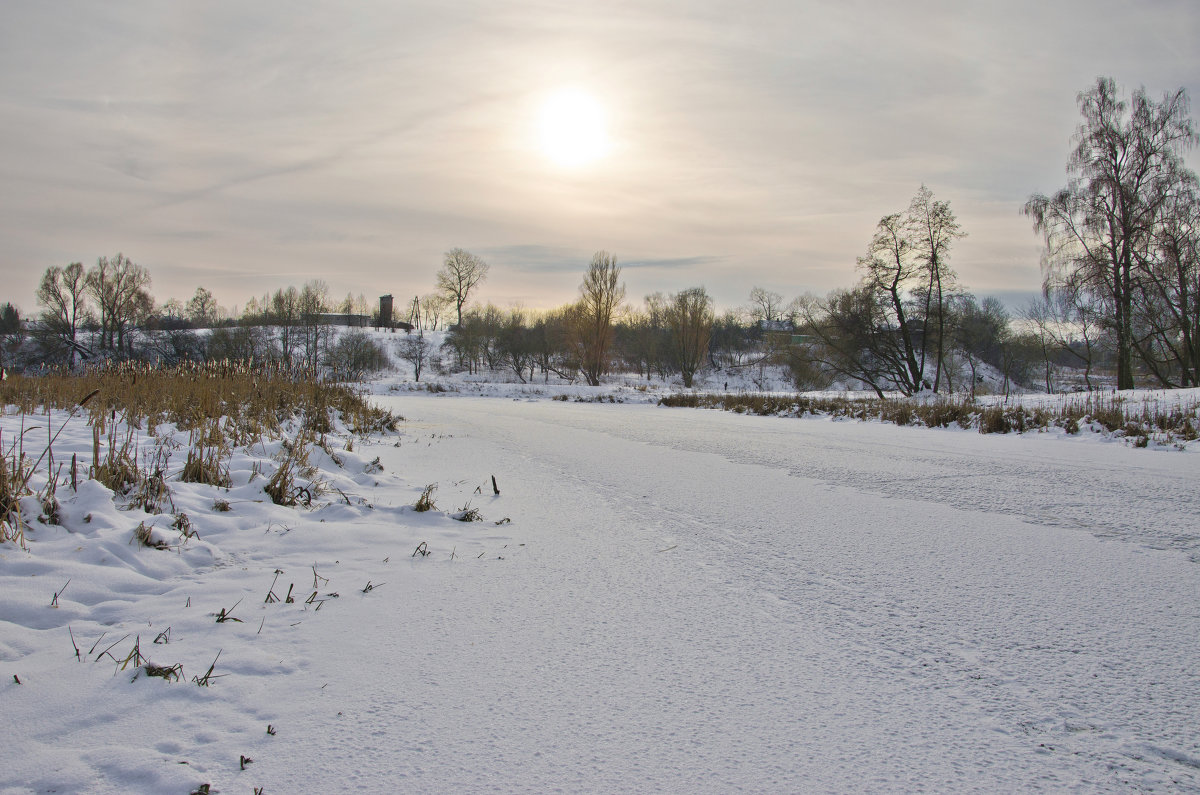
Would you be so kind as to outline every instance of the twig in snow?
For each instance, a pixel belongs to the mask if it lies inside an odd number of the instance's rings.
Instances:
[[[216,615],[215,613],[217,623],[223,623],[229,621],[234,621],[240,623],[245,623],[240,619],[232,616],[232,610],[237,607],[241,600],[239,599],[232,607],[227,610],[223,607]]]
[[[141,653],[140,648],[140,635],[138,635],[134,645],[129,654],[123,660],[117,661],[119,666],[119,670],[125,670],[131,662],[137,668],[148,662],[148,658],[144,657]]]
[[[193,677],[193,682],[200,686],[209,687],[211,679],[219,678],[225,675],[214,675],[213,672],[220,654],[223,650],[219,650],[213,662],[205,674],[201,677]]]
[[[278,576],[282,573],[282,570],[276,569],[274,573],[274,578],[268,590],[264,603],[267,604],[278,602],[278,597],[273,593],[273,588],[278,579]]]
[[[101,635],[89,650],[89,655],[91,655],[107,633],[103,632]]]
[[[55,592],[50,603],[50,607],[55,608],[59,607],[58,602],[59,596],[64,592],[66,588],[70,583],[71,579],[69,578],[62,588]]]
[[[103,656],[107,655],[119,664],[120,662],[111,653],[111,649],[120,643],[128,637],[128,633],[120,639],[112,644],[97,656],[94,662],[98,662]]]

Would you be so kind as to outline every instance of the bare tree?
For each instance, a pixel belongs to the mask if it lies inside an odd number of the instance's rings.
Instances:
[[[783,295],[757,286],[750,291],[750,303],[747,312],[751,319],[765,329],[769,328],[772,324],[781,319],[783,314]]]
[[[924,387],[926,352],[923,316],[914,321],[910,316],[918,308],[911,305],[912,290],[923,283],[922,270],[914,255],[910,224],[903,214],[896,213],[881,218],[865,257],[859,259],[859,267],[865,270],[864,286],[876,295],[860,309],[871,308],[864,316],[859,311],[853,312],[877,325],[868,332],[887,344],[874,354],[876,358],[886,351],[888,359],[902,366],[888,368],[898,388],[906,394],[912,394]],[[842,300],[843,309],[850,307],[846,300]],[[895,337],[895,346],[889,340]]]
[[[949,294],[955,289],[955,275],[948,263],[950,247],[954,240],[965,236],[947,202],[935,200],[931,192],[923,183],[910,204],[907,215],[915,259],[921,264],[924,278],[924,338],[934,337],[935,372],[933,386],[934,393],[939,391],[946,359],[946,324]]]
[[[416,300],[420,307],[421,321],[421,329],[436,331],[440,325],[441,319],[448,309],[449,303],[447,297],[437,292],[424,295]]]
[[[445,254],[443,266],[436,276],[436,287],[455,307],[458,325],[463,322],[463,308],[475,287],[486,278],[489,268],[488,264],[475,255],[460,248],[454,248]]]
[[[935,200],[931,191],[923,184],[905,212],[884,216],[877,225],[866,255],[859,259],[859,267],[864,270],[864,284],[880,296],[870,304],[882,313],[878,322],[895,336],[903,366],[894,370],[895,386],[908,395],[927,387],[940,391],[946,365],[948,336],[946,326],[950,313],[950,300],[956,287],[954,274],[948,263],[950,245],[954,240],[965,236],[947,202]],[[928,384],[928,364],[933,357],[933,384]]]
[[[315,370],[322,358],[322,346],[327,344],[330,336],[330,328],[323,323],[322,315],[328,311],[329,301],[329,287],[323,280],[311,280],[304,285],[299,294],[298,317],[306,366]]]
[[[534,322],[531,331],[531,347],[536,366],[541,370],[546,383],[552,373],[573,383],[577,377],[581,367],[577,347],[571,344],[572,329],[575,323],[574,316],[577,310],[577,305],[568,305],[541,314]]]
[[[537,352],[534,336],[528,324],[526,311],[519,307],[513,307],[508,312],[496,334],[494,345],[501,361],[510,368],[523,384],[532,379],[537,363]]]
[[[286,364],[291,365],[293,353],[298,344],[296,329],[299,324],[300,308],[300,294],[293,285],[286,288],[278,289],[271,297],[268,315],[271,322],[278,328],[281,357]]]
[[[912,352],[892,325],[890,297],[871,283],[865,281],[854,288],[834,290],[824,299],[809,297],[797,302],[796,306],[803,333],[811,340],[805,347],[803,362],[806,369],[820,371],[857,380],[874,390],[881,399],[887,390],[894,389],[910,395],[914,389],[911,371],[913,359]]]
[[[69,365],[73,366],[78,352],[77,331],[86,307],[85,300],[86,281],[84,269],[81,263],[77,262],[62,268],[55,266],[47,269],[43,276],[36,295],[38,303],[44,307],[41,317],[44,330],[63,341]]]
[[[620,269],[614,256],[605,251],[598,251],[594,255],[580,287],[580,298],[575,316],[576,324],[576,335],[581,349],[582,373],[590,386],[599,386],[601,378],[609,369],[610,350],[613,340],[613,318],[625,294],[625,286],[619,282]]]
[[[419,329],[416,333],[406,335],[399,344],[399,354],[402,359],[410,363],[414,370],[414,380],[419,382],[422,372],[431,355],[432,346],[424,337]]]
[[[1173,187],[1196,178],[1183,165],[1182,153],[1196,143],[1196,133],[1188,112],[1187,94],[1182,88],[1156,103],[1142,88],[1133,92],[1131,105],[1120,99],[1113,79],[1101,77],[1093,88],[1077,97],[1083,119],[1075,135],[1076,144],[1068,163],[1069,184],[1052,196],[1035,194],[1027,201],[1024,212],[1034,220],[1034,229],[1044,235],[1046,246],[1043,262],[1044,282],[1049,289],[1069,281],[1086,290],[1100,306],[1116,341],[1118,390],[1134,387],[1135,301],[1142,288],[1138,264],[1151,260],[1156,228]]]
[[[1070,359],[1074,360],[1084,367],[1084,379],[1087,390],[1094,390],[1092,375],[1102,349],[1112,347],[1104,342],[1111,342],[1112,335],[1106,333],[1104,318],[1097,312],[1097,307],[1075,280],[1070,280],[1055,288],[1043,292],[1044,306],[1032,305],[1034,317],[1025,317],[1036,326],[1040,323],[1045,328],[1037,328],[1036,335],[1040,338],[1048,338]],[[1037,317],[1046,319],[1038,322]]]
[[[1154,375],[1166,386],[1200,386],[1200,200],[1194,178],[1185,181],[1171,190],[1156,228],[1150,259],[1139,262],[1138,292],[1135,297],[1135,347],[1140,357]]]
[[[1001,352],[1010,335],[1008,314],[1000,301],[992,297],[986,297],[980,304],[971,293],[963,293],[956,296],[953,305],[955,320],[952,328],[953,342],[966,360],[970,373],[970,394],[973,400],[981,377],[979,373],[979,363],[986,363],[999,370],[1002,362]]]
[[[1028,329],[1027,337],[1035,342],[1043,368],[1044,383],[1047,394],[1054,393],[1053,367],[1055,358],[1054,353],[1060,346],[1059,339],[1055,336],[1056,326],[1054,304],[1048,296],[1044,295],[1030,301],[1022,311],[1022,317]]]
[[[183,303],[178,298],[171,298],[159,307],[158,315],[160,319],[166,327],[175,328],[182,327],[187,324],[185,319],[187,311]]]
[[[686,388],[692,388],[695,373],[702,367],[707,358],[711,332],[715,317],[712,299],[703,287],[693,287],[668,297],[665,308],[666,325],[670,330],[676,361]]]
[[[454,355],[455,369],[465,369],[470,375],[475,373],[479,363],[479,349],[481,345],[481,329],[478,321],[478,313],[468,313],[463,322],[450,329],[442,343],[442,349],[450,352]]]
[[[100,257],[95,268],[86,274],[85,283],[88,291],[95,300],[100,310],[101,334],[101,348],[124,353],[127,329],[153,309],[153,302],[147,289],[151,280],[146,269],[134,263],[119,252],[114,258]]]
[[[211,327],[215,325],[218,319],[218,306],[215,298],[211,292],[205,288],[199,286],[194,295],[189,301],[187,307],[187,314],[194,324],[199,327]]]
[[[502,363],[502,351],[498,343],[501,332],[506,322],[505,312],[490,302],[483,307],[481,312],[471,314],[477,314],[479,319],[481,342],[480,352],[488,369],[494,371],[498,369]]]

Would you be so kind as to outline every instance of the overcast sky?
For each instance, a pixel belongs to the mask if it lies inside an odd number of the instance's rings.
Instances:
[[[0,18],[0,295],[32,315],[36,284],[45,268],[122,252],[150,271],[155,299],[188,298],[202,285],[229,309],[279,287],[323,278],[334,296],[395,294],[399,303],[430,291],[444,252],[458,246],[479,254],[493,266],[479,297],[502,305],[553,306],[571,300],[594,250],[616,253],[631,298],[703,284],[723,308],[743,304],[755,284],[791,296],[853,285],[856,265],[881,215],[902,210],[922,183],[952,206],[968,235],[951,253],[962,284],[979,295],[1030,292],[1038,289],[1040,242],[1019,210],[1030,194],[1060,188],[1078,114],[1075,96],[1105,74],[1127,89],[1200,91],[1200,3],[1195,0],[875,2],[556,2],[147,0],[2,0]],[[589,93],[605,109],[609,153],[584,167],[567,170],[546,157],[537,140],[536,119],[545,97],[567,86]]]

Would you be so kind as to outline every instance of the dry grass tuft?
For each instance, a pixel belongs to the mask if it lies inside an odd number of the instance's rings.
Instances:
[[[161,666],[148,662],[141,667],[140,671],[144,672],[146,676],[162,678],[167,681],[178,681],[182,678],[183,674],[182,664],[177,663],[171,666]]]
[[[137,463],[137,450],[134,440],[134,429],[128,426],[123,439],[119,441],[116,434],[116,423],[114,422],[109,430],[106,454],[102,460],[100,456],[100,439],[103,432],[100,425],[93,425],[93,465],[91,471],[91,477],[119,495],[126,495],[139,482],[140,476]]]
[[[164,540],[153,535],[154,528],[142,521],[134,530],[133,540],[142,546],[160,550],[166,550],[170,549],[169,544]]]
[[[14,541],[24,548],[24,526],[21,515],[20,497],[26,494],[30,468],[22,452],[15,443],[0,457],[0,543]],[[0,434],[0,449],[4,439]]]
[[[430,484],[425,487],[423,492],[414,505],[413,509],[418,512],[425,512],[436,509],[436,505],[433,498],[433,495],[437,488],[437,484]]]
[[[179,479],[185,482],[206,484],[217,487],[227,488],[233,483],[226,462],[231,452],[228,439],[216,420],[205,427],[190,432],[187,458]]]
[[[297,475],[304,476],[312,473],[312,469],[308,461],[309,449],[309,439],[303,435],[292,442],[284,441],[280,454],[280,464],[264,488],[275,504],[285,506],[294,506],[303,502],[307,505],[311,500],[311,490],[296,484]]]
[[[469,502],[458,512],[452,515],[452,518],[461,522],[479,522],[483,520],[483,516],[479,510],[471,506]]]
[[[159,444],[152,459],[148,463],[146,470],[137,472],[137,479],[131,492],[130,506],[141,509],[152,514],[163,513],[164,503],[168,503],[173,513],[174,506],[167,480],[166,470],[168,466],[170,451],[167,444]]]

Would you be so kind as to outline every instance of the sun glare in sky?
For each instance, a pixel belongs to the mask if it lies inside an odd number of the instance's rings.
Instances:
[[[565,89],[550,95],[543,101],[538,120],[539,145],[544,155],[558,166],[569,168],[577,168],[585,166],[604,156],[609,150],[606,112],[603,106],[593,95],[578,89]]]

